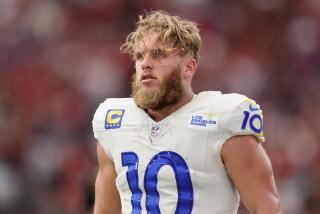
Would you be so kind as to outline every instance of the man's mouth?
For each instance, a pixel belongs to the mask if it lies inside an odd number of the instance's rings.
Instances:
[[[150,74],[143,74],[141,78],[141,82],[146,84],[151,82],[152,81],[156,79],[156,77]]]

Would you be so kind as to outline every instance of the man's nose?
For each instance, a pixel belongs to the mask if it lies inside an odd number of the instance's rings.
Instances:
[[[151,55],[152,54],[147,53],[143,58],[141,65],[142,70],[148,70],[153,68],[153,59]]]

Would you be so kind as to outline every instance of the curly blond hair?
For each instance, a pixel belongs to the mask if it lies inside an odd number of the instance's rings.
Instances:
[[[144,15],[145,16],[140,15],[138,20],[136,24],[136,30],[132,32],[128,35],[124,44],[120,48],[121,51],[130,55],[133,56],[136,51],[137,43],[147,35],[155,34],[155,43],[160,42],[165,45],[166,51],[171,51],[178,50],[180,55],[183,56],[189,54],[194,57],[198,62],[199,58],[199,51],[201,47],[202,43],[201,38],[199,34],[199,30],[196,23],[188,20],[183,19],[178,16],[173,16],[163,11],[153,11]]]

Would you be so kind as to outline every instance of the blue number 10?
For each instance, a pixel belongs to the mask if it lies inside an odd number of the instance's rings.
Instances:
[[[243,111],[244,117],[241,128],[243,130],[247,129],[246,128],[249,120],[249,125],[251,129],[252,130],[256,133],[261,133],[262,131],[262,119],[260,115],[258,114],[254,114],[251,116],[249,111]],[[254,124],[254,120],[259,120],[257,121],[258,125],[258,127],[256,127],[257,125]]]
[[[157,175],[162,166],[169,165],[173,170],[176,178],[178,194],[178,200],[176,209],[175,214],[190,214],[192,210],[193,204],[193,189],[190,175],[188,167],[186,163],[182,157],[178,154],[174,152],[169,151],[165,151],[157,154],[151,159],[146,168],[144,179],[144,186],[146,193],[146,206],[148,214],[160,214],[159,203],[159,194],[157,190],[157,181],[158,183]],[[131,214],[141,214],[141,202],[142,192],[139,188],[138,183],[138,157],[135,153],[131,152],[123,152],[122,155],[122,166],[127,166],[128,168],[126,175],[129,187],[132,193],[131,202],[132,206],[132,210]]]

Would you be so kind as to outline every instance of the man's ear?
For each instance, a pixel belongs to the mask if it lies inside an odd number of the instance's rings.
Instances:
[[[186,76],[191,76],[191,78],[194,74],[196,70],[197,66],[197,61],[192,57],[189,58],[185,60],[187,60],[186,68],[184,72],[185,72]]]

